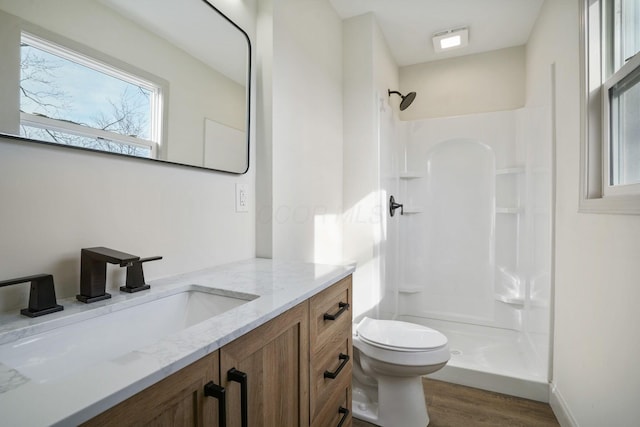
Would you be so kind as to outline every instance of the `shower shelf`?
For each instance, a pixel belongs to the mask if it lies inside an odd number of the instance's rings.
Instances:
[[[523,208],[519,207],[496,207],[496,213],[503,214],[519,214],[523,212]]]
[[[526,172],[524,167],[510,167],[512,168],[508,168],[498,169],[496,171],[496,175],[518,174]]]
[[[422,178],[425,176],[423,174],[419,172],[407,171],[405,172],[400,172],[399,174],[399,178],[402,179],[408,180],[413,179],[417,179]]]
[[[500,302],[510,305],[515,306],[520,308],[524,307],[525,302],[523,297],[518,297],[508,296],[497,294],[495,294],[495,299]]]
[[[399,293],[408,294],[413,294],[422,292],[423,288],[418,285],[405,285],[398,288]]]
[[[422,207],[414,206],[409,206],[404,208],[403,214],[415,214],[424,212]]]

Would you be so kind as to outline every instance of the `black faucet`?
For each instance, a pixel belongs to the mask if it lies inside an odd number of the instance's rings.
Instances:
[[[53,276],[50,274],[40,274],[36,275],[1,281],[0,282],[0,287],[23,283],[30,282],[29,304],[27,308],[21,310],[21,314],[30,317],[35,317],[63,310],[63,306],[57,304],[55,293]]]
[[[111,298],[110,294],[106,292],[106,263],[119,264],[121,267],[130,266],[136,261],[140,260],[140,257],[111,249],[103,247],[94,247],[81,249],[81,273],[80,294],[75,297],[80,301],[86,303],[90,303]]]

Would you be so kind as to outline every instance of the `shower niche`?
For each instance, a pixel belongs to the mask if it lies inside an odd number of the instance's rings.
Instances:
[[[518,244],[524,231],[523,215],[525,211],[524,196],[526,187],[525,176],[525,166],[504,168],[496,170],[496,268],[495,299],[516,308],[523,308],[525,299],[523,284],[519,273],[522,269],[521,263],[521,252]]]
[[[424,174],[420,172],[414,171],[408,171],[406,172],[400,172],[399,177],[400,181],[403,186],[403,194],[408,195],[416,192],[413,191],[408,191],[408,187],[420,184],[421,180],[424,178]],[[414,200],[416,199],[410,197],[404,209],[404,214],[418,214],[424,212],[424,207]]]

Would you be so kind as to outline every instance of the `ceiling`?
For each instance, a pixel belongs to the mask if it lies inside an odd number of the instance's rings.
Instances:
[[[340,17],[344,19],[371,12],[375,15],[398,65],[403,66],[522,45],[526,43],[544,0],[330,0]],[[462,26],[469,26],[469,46],[444,53],[435,53],[431,39],[433,33]]]

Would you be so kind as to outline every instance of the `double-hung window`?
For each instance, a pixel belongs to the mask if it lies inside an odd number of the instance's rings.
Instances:
[[[158,85],[106,63],[23,31],[21,38],[20,85],[20,136],[47,142],[149,158],[156,158],[161,135],[162,92]]]
[[[583,49],[582,74],[583,93],[582,106],[583,125],[582,130],[582,150],[581,211],[620,213],[640,213],[640,0],[583,0],[581,41]]]

